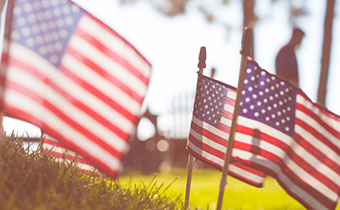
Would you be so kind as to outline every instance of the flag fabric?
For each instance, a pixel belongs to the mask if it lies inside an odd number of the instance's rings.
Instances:
[[[63,145],[61,141],[59,141],[48,135],[45,135],[44,138],[42,146],[42,150],[54,156],[55,157],[57,162],[59,162],[64,163],[64,162],[68,163],[73,162],[80,170],[85,172],[88,173],[97,174],[97,170],[83,157],[69,150]]]
[[[311,101],[302,91],[286,81],[260,68],[255,62],[248,61],[243,91],[241,91],[242,97],[233,153],[233,158],[245,164],[274,177],[286,191],[308,209],[322,210],[327,209],[335,209],[340,193],[340,117]]]
[[[14,0],[9,2],[6,20],[3,60],[2,66],[5,70],[4,92],[3,107],[6,115],[33,123],[41,128],[43,132],[59,140],[65,146],[83,157],[94,166],[111,177],[115,177],[122,167],[121,162],[121,155],[128,150],[129,146],[128,140],[135,129],[140,113],[141,105],[147,90],[151,69],[151,64],[128,42],[112,29],[96,18],[70,1],[64,0],[47,1],[43,0]]]
[[[236,96],[236,89],[232,87],[220,82],[202,75],[198,73],[198,79],[193,114],[189,136],[187,143],[187,148],[191,155],[219,169],[223,169],[226,150],[228,142],[229,134],[234,108]],[[261,187],[265,177],[265,174],[257,170],[238,162],[233,161],[229,167],[229,174],[254,186]]]

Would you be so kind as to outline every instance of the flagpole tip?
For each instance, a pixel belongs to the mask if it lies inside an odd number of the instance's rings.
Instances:
[[[206,62],[205,64],[206,58],[206,48],[207,47],[203,46],[200,48],[199,59],[198,68],[201,69],[206,68]]]

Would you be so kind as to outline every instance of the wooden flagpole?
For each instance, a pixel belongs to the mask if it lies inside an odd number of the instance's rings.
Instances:
[[[220,184],[220,188],[216,210],[221,210],[224,193],[226,183],[227,185],[226,177],[229,171],[229,165],[231,161],[232,151],[237,124],[237,119],[239,112],[240,107],[240,103],[242,99],[242,95],[241,92],[243,88],[245,75],[246,71],[247,57],[249,56],[253,56],[253,29],[245,27],[243,34],[242,41],[242,47],[240,52],[242,56],[241,61],[239,76],[237,94],[235,105],[229,137],[227,150],[226,152],[224,165]]]
[[[1,32],[2,22],[2,17],[5,12],[4,7],[6,2],[5,0],[1,0],[0,5],[0,32]],[[0,117],[0,133],[1,137],[4,131],[3,128],[3,120],[4,112],[3,107],[1,104]],[[0,87],[1,88],[0,92],[1,91],[0,97],[2,97],[4,96],[3,91],[4,91],[3,88],[5,87]],[[2,66],[1,68],[1,62],[0,65],[0,74],[2,73],[1,70]],[[1,49],[0,47],[1,52],[0,53],[2,53],[3,46]],[[4,100],[2,98],[0,100]],[[1,37],[0,39],[1,41]],[[2,57],[1,55],[0,57]],[[1,33],[0,34],[2,35]]]
[[[188,168],[187,177],[187,181],[185,199],[185,204],[184,209],[187,209],[189,205],[190,190],[191,186],[192,173],[194,160],[195,160],[193,156],[189,153],[188,158],[188,162],[187,166]],[[202,46],[200,49],[199,58],[198,69],[199,67],[199,74],[203,74],[203,69],[206,68],[206,62],[205,64],[206,58],[206,48]]]

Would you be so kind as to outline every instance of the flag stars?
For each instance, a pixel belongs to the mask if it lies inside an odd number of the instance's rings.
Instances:
[[[194,116],[214,126],[218,127],[226,101],[227,93],[227,89],[220,84],[210,80],[204,77],[199,77],[198,84],[201,87],[197,87],[197,91],[195,99],[195,105],[198,104],[197,106],[194,106]]]

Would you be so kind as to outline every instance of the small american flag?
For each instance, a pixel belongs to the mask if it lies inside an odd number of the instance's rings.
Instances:
[[[292,196],[307,208],[316,210],[335,209],[340,193],[340,117],[312,102],[302,91],[286,81],[261,69],[256,63],[249,61],[247,67],[243,90],[241,91],[242,97],[233,153],[234,158],[237,157],[241,162],[276,178],[282,187]]]
[[[2,66],[6,67],[3,104],[6,115],[33,123],[39,127],[47,134],[59,140],[70,149],[83,157],[101,171],[114,178],[122,167],[120,159],[123,153],[128,150],[130,135],[134,132],[137,120],[140,114],[141,105],[147,90],[151,69],[150,63],[129,43],[109,27],[70,1],[66,0],[15,0],[9,1],[6,22],[3,61]]]
[[[224,161],[229,135],[230,126],[235,104],[236,94],[235,88],[199,74],[197,84],[193,115],[189,136],[187,144],[187,148],[193,156],[221,170],[224,165]],[[264,180],[265,174],[250,167],[245,166],[244,164],[233,161],[229,168],[230,175],[232,175],[237,178],[255,186],[261,187]]]

